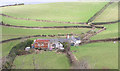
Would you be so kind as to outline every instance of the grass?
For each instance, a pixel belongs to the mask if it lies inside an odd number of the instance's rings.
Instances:
[[[114,21],[118,20],[118,2],[116,2],[112,4],[106,9],[105,9],[103,13],[96,18],[93,22],[107,22]]]
[[[60,21],[64,21],[79,22],[85,22],[91,17],[98,11],[106,4],[108,3],[106,2],[61,2],[57,3],[53,3],[45,4],[27,5],[18,6],[4,7],[2,9],[2,13],[12,16],[20,18],[25,18],[38,19],[47,20]]]
[[[55,26],[77,26],[82,24],[69,24],[59,23],[55,23],[51,22],[53,23],[49,22],[42,22],[34,21],[22,20],[18,20],[10,18],[4,17],[2,17],[2,21],[6,24],[14,25],[19,26],[31,26],[38,27],[42,27]],[[84,25],[84,24],[83,23],[83,25]]]
[[[103,31],[100,33],[99,33],[96,35],[92,37],[91,36],[91,40],[103,39],[112,38],[118,37],[118,23],[114,23],[116,24],[112,24],[106,25],[108,24],[104,25],[107,29]]]
[[[35,69],[33,68],[38,69],[69,69],[70,67],[69,61],[68,61],[67,57],[63,54],[57,54],[53,52],[43,52],[39,54],[33,54],[21,56],[16,57],[15,62],[14,60],[15,69]],[[33,64],[34,61],[35,64]]]
[[[102,42],[100,43],[93,43],[80,46],[76,48],[75,47],[71,47],[71,50],[77,50],[77,52],[74,52],[74,54],[77,58],[79,60],[83,60],[83,59],[87,61],[91,68],[96,69],[106,69],[104,68],[111,69],[118,69],[118,42],[115,43],[111,42]]]
[[[14,28],[6,27],[2,27],[2,40],[11,39],[9,38],[14,38],[22,36],[26,36],[35,35],[42,35],[40,34],[44,35],[42,34],[47,35],[52,35],[52,34],[56,35],[60,33],[63,34],[72,33],[79,34],[83,32],[86,32],[91,29],[82,28],[78,29],[77,28],[75,29],[70,29],[72,28],[68,29],[28,29]]]
[[[20,40],[15,40],[17,41],[11,41],[6,43],[2,43],[2,46],[0,47],[2,50],[2,57],[7,56],[12,48],[14,46],[19,43],[20,43]]]

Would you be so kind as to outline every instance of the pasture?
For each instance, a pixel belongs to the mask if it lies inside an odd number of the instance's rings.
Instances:
[[[1,46],[0,48],[2,48],[2,54],[3,57],[8,55],[13,46],[14,46],[21,42],[20,40],[15,40],[17,41],[11,41],[6,43],[2,43],[2,47]]]
[[[53,21],[72,22],[86,22],[97,12],[109,2],[60,2],[58,3],[51,3],[43,4],[27,5],[15,6],[5,7],[1,8],[3,14],[4,14],[18,18],[22,18],[29,19],[27,18],[33,19],[48,20]],[[75,50],[77,52],[73,52],[73,53],[77,58],[79,61],[86,61],[91,69],[118,69],[118,42],[115,43],[111,42],[98,42],[100,43],[95,43],[87,44],[75,47],[71,47],[71,50]],[[50,51],[44,52],[44,51],[37,54],[35,54],[35,53],[27,55],[19,56],[16,57],[13,63],[13,69],[69,69],[71,68],[70,65],[69,61],[65,54],[58,54],[54,52],[48,52]],[[2,26],[0,26],[0,28],[3,30],[0,30],[2,38],[1,42],[3,40],[5,40],[20,37],[36,35],[52,35],[73,33],[74,34],[79,34],[88,32],[91,29],[85,28],[81,28],[57,29],[35,29],[17,28]],[[49,22],[41,22],[16,19],[5,17],[4,17],[0,15],[0,17],[3,19],[0,19],[0,23],[2,21],[7,24],[18,26],[26,26],[39,27],[43,27],[64,26],[83,26],[85,25],[77,24],[68,24]],[[114,21],[118,20],[118,3],[113,3],[106,9],[94,20],[91,22],[105,22]],[[113,38],[118,37],[118,24],[120,23],[113,23],[115,24],[110,24],[102,25],[107,28],[106,30],[90,38],[92,40],[105,39],[109,38]],[[12,48],[14,46],[24,40],[17,40],[15,41],[11,41],[6,43],[2,43],[2,50],[3,56],[7,56],[10,51]],[[47,39],[44,37],[38,37],[36,38]],[[95,31],[98,31],[100,29],[95,29]],[[29,38],[32,39],[37,39],[35,38]],[[58,37],[54,37],[52,38],[56,38]]]
[[[116,2],[112,4],[106,9],[105,9],[103,13],[96,18],[93,22],[107,22],[114,21],[118,20],[118,2]]]
[[[2,40],[6,40],[7,39],[19,37],[24,36],[38,35],[56,35],[60,33],[62,34],[66,34],[70,33],[79,34],[87,32],[87,31],[91,29],[82,28],[78,28],[72,29],[71,28],[67,29],[26,29],[16,28],[6,27],[2,27]]]
[[[95,69],[105,69],[103,68],[112,69],[118,69],[118,42],[115,43],[111,42],[100,42],[98,43],[92,43],[79,46],[75,47],[71,47],[71,50],[76,50],[76,52],[73,52],[75,56],[76,56],[79,61],[84,61],[88,62],[89,67]]]
[[[108,28],[104,31],[92,37],[91,36],[91,40],[106,39],[109,38],[113,38],[118,37],[118,24],[120,23],[117,23],[113,24],[108,24],[104,25],[104,27]]]
[[[14,66],[15,64],[14,68],[17,69],[69,69],[70,67],[70,65],[67,57],[63,54],[57,54],[54,52],[41,52],[38,54],[34,54],[19,56],[17,56],[14,62]]]
[[[6,24],[14,25],[19,26],[26,26],[39,27],[46,27],[59,26],[81,26],[81,24],[69,24],[65,23],[67,24],[62,23],[58,23],[50,22],[43,22],[35,21],[21,20],[15,19],[4,17],[2,17],[2,21]],[[84,25],[83,23],[82,25]]]
[[[19,6],[3,7],[2,9],[2,13],[5,14],[16,17],[20,18],[24,18],[39,19],[45,20],[60,21],[65,21],[69,22],[67,21],[74,22],[85,22],[91,17],[98,11],[106,4],[108,3],[106,2],[58,2],[60,3],[55,3],[43,4],[27,5]]]

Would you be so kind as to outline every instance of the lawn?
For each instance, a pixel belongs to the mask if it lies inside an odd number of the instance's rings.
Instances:
[[[23,20],[19,20],[6,17],[2,17],[2,21],[6,24],[14,25],[19,26],[31,26],[38,27],[42,27],[55,26],[80,26],[82,24],[68,24],[70,23],[67,24],[61,23],[47,22],[43,22],[33,21]],[[82,25],[84,25],[83,23]]]
[[[107,22],[114,21],[118,20],[118,2],[116,2],[112,4],[106,9],[105,9],[103,13],[96,18],[93,22]]]
[[[46,20],[61,21],[65,21],[69,22],[67,21],[74,22],[85,22],[91,17],[98,11],[108,3],[106,2],[58,2],[60,3],[55,3],[43,4],[27,5],[18,6],[4,7],[2,9],[2,13],[12,16],[20,18],[26,18],[37,19]]]
[[[100,43],[93,43],[84,45],[77,47],[71,47],[71,50],[77,50],[77,52],[73,52],[75,56],[76,56],[78,60],[83,60],[87,61],[90,67],[94,69],[106,69],[104,68],[111,69],[118,69],[118,42],[115,43],[111,42],[102,42]]]
[[[107,29],[100,33],[99,33],[96,35],[92,37],[91,36],[91,40],[106,39],[109,38],[113,38],[118,37],[118,24],[120,23],[117,23],[113,24],[107,24],[103,26],[107,28]]]
[[[28,29],[14,28],[6,27],[2,27],[2,40],[11,39],[9,38],[14,38],[22,36],[26,36],[37,35],[54,35],[52,34],[56,35],[62,33],[60,34],[64,34],[73,33],[78,34],[86,32],[91,29],[84,28],[80,28],[76,29],[78,28],[74,29],[69,28],[71,29]]]
[[[67,55],[61,54],[57,54],[54,52],[50,52],[46,51],[48,52],[44,52],[37,54],[31,54],[29,55],[17,56],[13,64],[16,66],[13,68],[18,69],[69,69],[70,67],[69,61],[67,57],[65,56]]]
[[[2,50],[2,56],[7,56],[12,48],[12,47],[21,42],[20,40],[15,40],[17,41],[11,41],[6,43],[2,43],[2,46],[0,47]]]

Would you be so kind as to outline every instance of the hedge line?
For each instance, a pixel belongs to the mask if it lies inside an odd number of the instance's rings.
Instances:
[[[24,3],[22,3],[18,4],[8,5],[0,6],[1,7],[13,6],[24,5]]]
[[[34,40],[28,40],[24,42],[22,42],[14,46],[11,50],[6,58],[7,59],[5,63],[5,64],[2,65],[2,68],[5,69],[11,69],[13,62],[18,53],[19,50],[22,51],[26,48],[25,47],[31,46],[31,45],[33,41]]]
[[[35,21],[44,22],[52,22],[56,23],[69,24],[87,24],[83,22],[73,22],[67,21],[69,22],[62,21],[58,21],[46,20],[36,19],[24,18],[19,18],[11,16],[4,14],[0,14],[0,15],[14,19],[23,20]]]
[[[25,26],[18,26],[7,24],[6,24],[2,22],[1,21],[0,25],[5,26],[18,28],[28,28],[35,29],[33,28],[38,29],[36,28],[41,29],[47,29],[52,28],[50,29],[57,28],[92,28],[92,26],[59,26],[47,27],[37,27]],[[101,26],[95,26],[95,28],[104,28]]]
[[[120,22],[120,20],[117,20],[117,21],[105,22],[99,22],[93,23],[91,24],[98,25],[109,24],[117,23]]]
[[[103,42],[107,42],[116,41],[120,41],[120,37],[116,38],[110,38],[106,39],[94,40],[90,40],[86,42],[83,42],[79,45],[91,43]]]

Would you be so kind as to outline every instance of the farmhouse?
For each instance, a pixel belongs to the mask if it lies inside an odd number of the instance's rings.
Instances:
[[[62,44],[60,43],[58,39],[38,39],[34,40],[34,43],[32,44],[32,48],[39,49],[47,50],[48,48],[49,50],[56,49],[64,49]]]
[[[34,40],[34,43],[32,44],[32,48],[39,49],[48,49],[50,46],[50,40],[42,39],[38,39]]]

